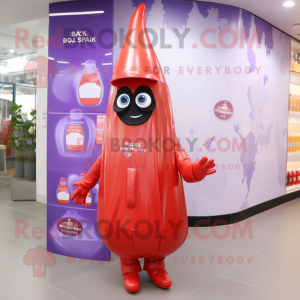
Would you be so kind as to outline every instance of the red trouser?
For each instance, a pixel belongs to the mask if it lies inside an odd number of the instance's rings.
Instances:
[[[140,263],[138,259],[124,258],[120,258],[121,267],[122,273],[123,278],[125,279],[128,274],[131,273],[138,272],[142,271]],[[144,261],[144,265],[143,269],[147,271],[153,271],[164,270],[165,268],[164,257],[156,259],[149,259],[145,258]]]

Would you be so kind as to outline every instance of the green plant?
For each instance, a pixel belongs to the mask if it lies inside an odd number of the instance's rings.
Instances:
[[[21,111],[22,105],[20,105],[14,104],[10,107],[9,112],[11,116],[11,121],[9,125],[7,125],[11,128],[10,135],[8,138],[9,139],[8,148],[10,145],[18,152],[19,156],[15,157],[17,161],[24,161],[24,151],[26,147],[26,141],[24,141],[23,136],[22,138],[24,122],[22,117],[22,113]]]
[[[23,128],[23,138],[26,139],[27,139],[26,146],[25,148],[29,150],[30,152],[30,157],[28,157],[24,160],[27,162],[32,162],[33,164],[36,160],[35,152],[36,148],[36,110],[32,109],[31,113],[30,114],[32,118],[32,119],[25,122]]]

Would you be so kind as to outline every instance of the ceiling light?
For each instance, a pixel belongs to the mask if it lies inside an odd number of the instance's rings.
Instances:
[[[295,28],[299,28],[300,27],[300,23],[295,24],[291,25]]]
[[[287,1],[285,2],[284,2],[283,6],[288,7],[292,7],[296,4],[292,1]]]
[[[14,49],[10,49],[9,51],[10,53],[14,53],[16,51]]]
[[[50,13],[49,16],[59,16],[74,15],[81,15],[96,14],[101,14],[105,12],[103,11],[87,11],[83,12],[73,12],[57,13]]]

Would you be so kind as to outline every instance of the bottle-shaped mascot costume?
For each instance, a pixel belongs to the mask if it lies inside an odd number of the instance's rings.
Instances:
[[[178,142],[175,132],[172,108],[169,90],[161,68],[148,36],[145,23],[145,4],[140,4],[133,14],[129,26],[127,36],[122,49],[112,78],[103,141],[102,153],[93,165],[85,177],[73,184],[78,186],[71,197],[78,204],[84,204],[86,196],[99,180],[98,219],[98,230],[106,246],[120,258],[122,274],[125,287],[129,292],[137,292],[140,285],[138,272],[142,271],[139,258],[144,258],[144,269],[156,285],[162,288],[169,288],[172,283],[165,269],[164,258],[177,250],[185,241],[188,230],[188,222],[182,178],[187,182],[197,182],[214,173],[214,161],[204,157],[198,162],[192,161]]]

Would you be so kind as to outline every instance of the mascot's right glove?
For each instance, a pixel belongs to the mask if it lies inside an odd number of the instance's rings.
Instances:
[[[98,181],[100,176],[101,160],[101,154],[96,161],[94,163],[90,169],[86,176],[83,177],[80,181],[73,183],[73,186],[77,186],[76,190],[73,193],[70,199],[73,200],[75,199],[75,204],[77,204],[81,205],[85,204],[87,195],[88,195],[89,190],[90,190],[95,186]]]
[[[75,198],[75,204],[77,204],[81,205],[85,204],[87,195],[89,191],[90,190],[85,187],[80,185],[80,182],[77,182],[73,183],[73,186],[77,186],[76,190],[75,190],[71,196],[70,200],[74,200]]]

